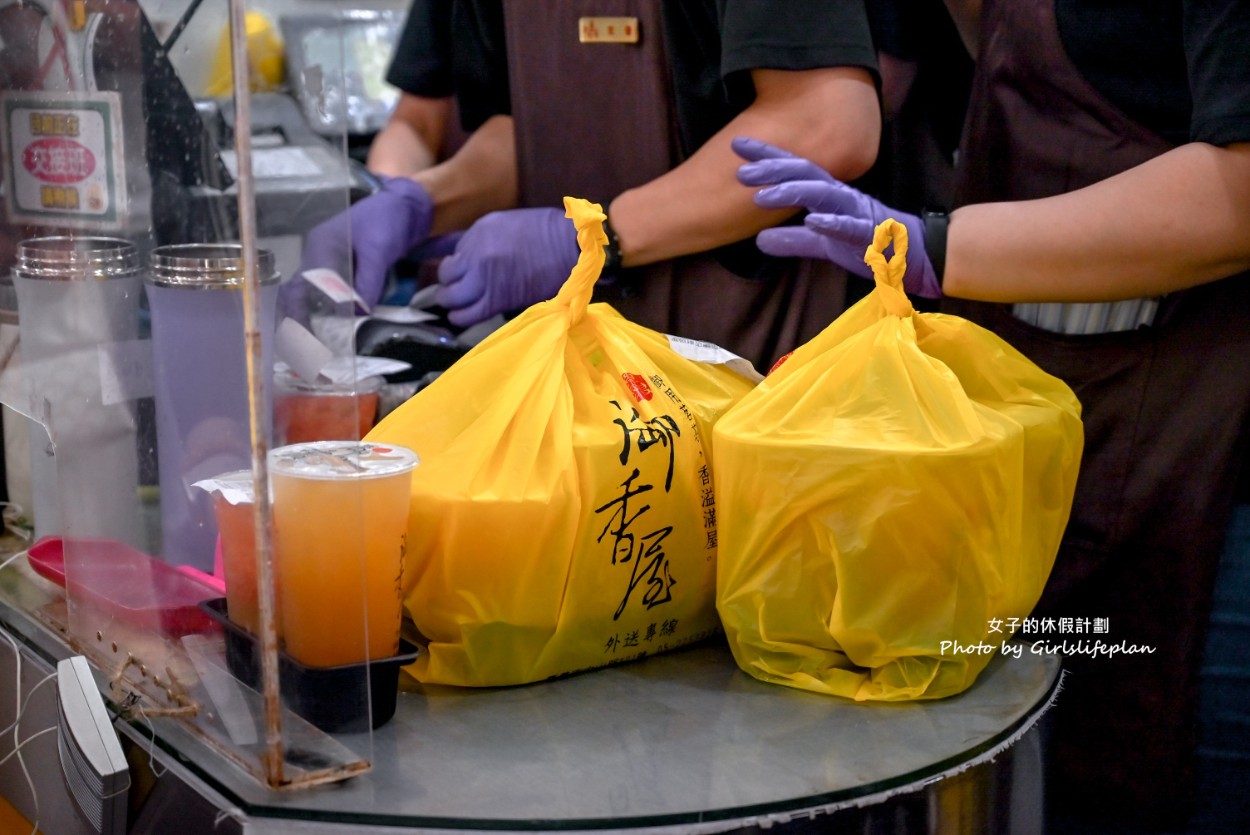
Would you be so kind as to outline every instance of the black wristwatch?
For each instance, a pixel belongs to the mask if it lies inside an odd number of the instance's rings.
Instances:
[[[607,243],[604,248],[605,260],[601,273],[599,281],[605,284],[612,284],[619,278],[622,268],[622,259],[618,239],[606,216],[602,225],[607,238]]]
[[[949,216],[947,211],[924,209],[921,213],[925,238],[925,247],[926,253],[933,267],[940,287],[943,283],[945,266]]]

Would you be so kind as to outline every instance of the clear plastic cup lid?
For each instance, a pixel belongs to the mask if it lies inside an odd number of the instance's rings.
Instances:
[[[295,392],[313,395],[366,395],[378,392],[385,383],[385,378],[378,376],[367,376],[355,381],[308,380],[299,376],[289,369],[281,369],[275,372],[275,387],[280,394]]]
[[[312,479],[336,479],[382,477],[410,471],[418,465],[420,458],[411,450],[402,446],[365,441],[322,441],[294,444],[276,448],[270,452],[270,470],[275,475],[286,475]]]

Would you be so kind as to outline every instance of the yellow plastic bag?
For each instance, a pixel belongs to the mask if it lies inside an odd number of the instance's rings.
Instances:
[[[876,289],[782,363],[718,423],[715,430],[716,484],[721,523],[717,605],[736,660],[745,671],[760,679],[860,700],[904,700],[947,696],[967,689],[1010,633],[999,621],[1028,615],[1047,581],[1070,510],[1083,441],[1079,402],[1071,390],[992,333],[956,316],[916,313],[901,288],[907,243],[905,227],[890,219],[879,226],[865,258],[875,273]],[[895,253],[887,264],[883,254],[893,235]]]
[[[695,361],[674,350],[668,337],[627,321],[608,305],[588,303],[604,262],[603,214],[598,205],[566,197],[582,251],[577,265],[555,299],[532,306],[486,339],[431,384],[385,418],[367,438],[410,446],[422,459],[413,476],[411,513],[403,580],[405,608],[426,642],[426,650],[408,670],[420,681],[475,686],[525,683],[642,657],[693,642],[720,630],[715,608],[716,514],[709,447],[713,422],[757,383],[721,364]]]
[[[249,88],[252,92],[268,92],[276,90],[283,84],[285,77],[285,56],[284,45],[273,23],[264,13],[257,11],[248,11],[245,16],[246,46],[250,71]],[[226,96],[231,93],[233,84],[232,41],[230,28],[228,25],[222,32],[215,52],[206,87],[207,95],[217,97]]]

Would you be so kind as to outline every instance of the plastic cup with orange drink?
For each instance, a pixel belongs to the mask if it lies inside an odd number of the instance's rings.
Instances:
[[[362,441],[321,441],[280,446],[270,453],[275,559],[278,569],[282,631],[286,653],[304,665],[316,668],[352,664],[394,656],[398,650],[402,614],[401,581],[409,512],[411,472],[418,463],[417,455],[405,447]]]
[[[324,380],[308,381],[289,371],[279,371],[275,376],[274,420],[277,445],[285,445],[323,440],[357,439],[363,437],[373,427],[379,408],[380,390],[385,381],[380,376],[367,376],[355,381],[339,382]]]
[[[254,486],[252,470],[236,470],[195,484],[212,494],[221,555],[221,568],[226,589],[227,611],[230,620],[254,634],[260,634],[256,548],[254,521]],[[279,634],[282,625],[278,619]]]

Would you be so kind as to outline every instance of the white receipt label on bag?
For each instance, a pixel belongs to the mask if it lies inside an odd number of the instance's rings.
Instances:
[[[666,335],[672,350],[687,359],[708,364],[718,364],[726,366],[740,375],[755,382],[759,382],[763,377],[750,362],[712,343],[671,335]]]

